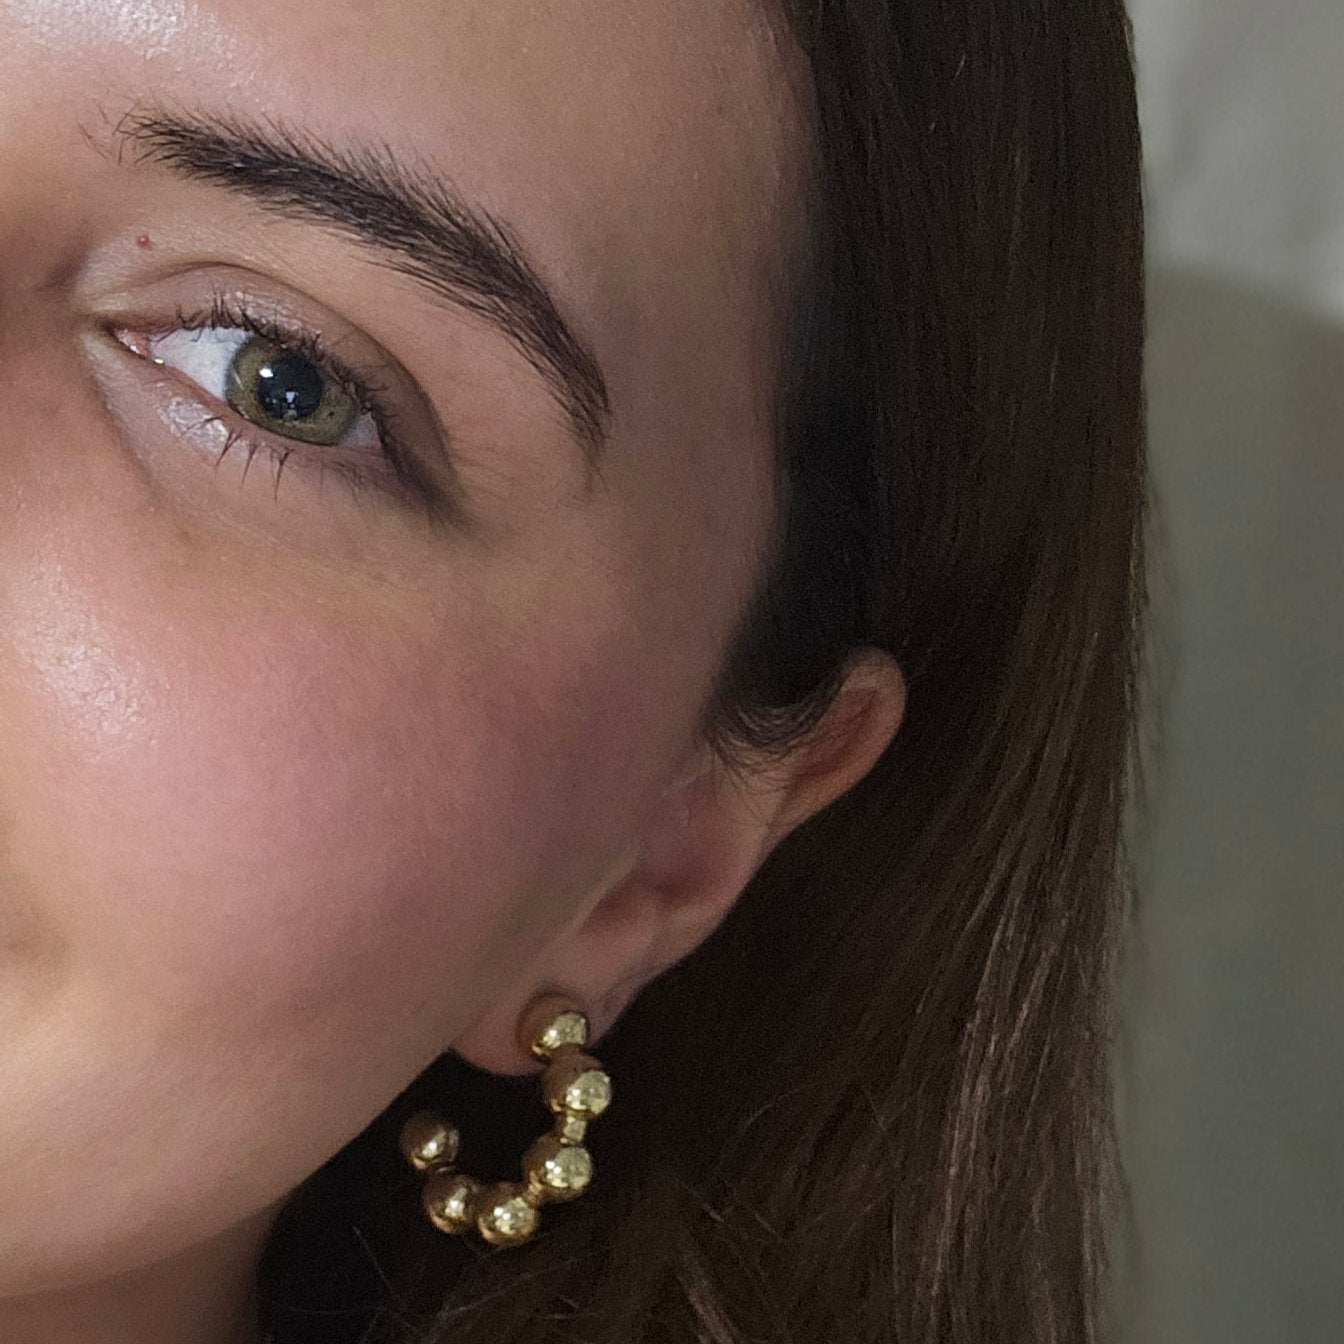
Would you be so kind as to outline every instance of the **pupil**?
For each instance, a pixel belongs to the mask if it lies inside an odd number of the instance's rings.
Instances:
[[[324,380],[322,373],[309,361],[297,355],[284,355],[265,362],[257,371],[257,401],[266,414],[280,422],[293,422],[310,418],[317,412],[323,402]]]

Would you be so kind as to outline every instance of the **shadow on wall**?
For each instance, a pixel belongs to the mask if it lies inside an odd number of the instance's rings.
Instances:
[[[1217,279],[1171,270],[1150,259],[1147,369],[1151,457],[1160,536],[1153,618],[1170,667],[1150,830],[1142,840],[1140,911],[1131,942],[1118,1079],[1123,1154],[1133,1193],[1136,1244],[1123,1283],[1121,1340],[1132,1344],[1335,1344],[1344,1338],[1344,700],[1344,328]]]

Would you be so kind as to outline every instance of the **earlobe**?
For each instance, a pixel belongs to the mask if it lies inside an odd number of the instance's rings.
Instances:
[[[453,1046],[470,1063],[497,1073],[522,1073],[535,1068],[512,1045],[512,1025],[521,1007],[540,982],[566,988],[589,1014],[592,1041],[599,1041],[642,987],[689,954],[718,926],[762,859],[770,809],[761,807],[754,779],[743,785],[706,751],[697,766],[664,791],[645,823],[627,873],[613,882],[582,918],[559,937],[540,968],[534,968],[508,999],[495,1002]]]

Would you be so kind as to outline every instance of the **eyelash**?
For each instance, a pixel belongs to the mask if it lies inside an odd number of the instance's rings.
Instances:
[[[215,417],[227,426],[226,441],[216,465],[241,441],[249,450],[245,473],[259,450],[271,465],[276,493],[285,463],[296,453],[305,466],[337,473],[358,495],[369,487],[402,493],[428,509],[438,504],[438,494],[400,439],[387,389],[365,372],[356,371],[329,349],[319,333],[261,314],[235,298],[215,292],[207,306],[193,311],[178,304],[172,324],[143,333],[153,339],[181,330],[238,329],[271,342],[307,360],[359,404],[361,414],[368,413],[377,429],[380,455],[396,481],[389,482],[386,470],[371,470],[339,455],[339,448],[326,448],[273,434],[245,419],[230,406]],[[239,421],[245,429],[227,425],[226,415]]]

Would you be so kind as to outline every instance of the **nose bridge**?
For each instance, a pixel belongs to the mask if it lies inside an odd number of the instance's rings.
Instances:
[[[69,683],[65,673],[87,662],[85,626],[70,613],[98,611],[108,574],[116,573],[136,551],[138,532],[152,515],[149,493],[93,388],[73,324],[63,318],[59,305],[11,293],[8,314],[0,311],[0,717],[33,712]]]
[[[116,166],[90,145],[85,132],[106,127],[99,119],[103,86],[59,65],[36,43],[17,52],[0,30],[0,799],[10,792],[26,768],[14,753],[26,743],[43,743],[62,714],[79,710],[96,727],[108,682],[88,673],[95,632],[114,599],[144,592],[140,573],[152,574],[170,529],[157,525],[153,490],[106,402],[91,361],[87,277],[116,213]],[[11,8],[0,0],[0,21]]]
[[[88,194],[99,165],[106,167],[106,160],[94,147],[98,134],[105,132],[102,90],[88,79],[76,79],[74,71],[46,46],[0,29],[0,316],[6,311],[15,294],[53,287],[74,263],[75,248],[84,231]],[[0,1],[0,19],[7,7]]]
[[[78,261],[75,213],[59,190],[60,163],[51,166],[50,180],[40,182],[19,167],[9,152],[15,133],[6,107],[0,111],[0,661],[32,604],[22,600],[37,568],[48,562],[73,515],[105,494],[107,472],[97,470],[98,461],[107,457],[107,431],[81,354],[78,317],[72,300],[70,280]]]
[[[28,34],[20,21],[16,33],[0,33],[0,507],[5,511],[0,530],[13,527],[12,502],[17,492],[33,488],[58,436],[77,441],[75,406],[81,401],[73,293],[79,269],[91,243],[89,198],[94,176],[107,162],[90,144],[88,117],[97,115],[97,90],[64,67],[53,52]],[[0,0],[0,20],[13,7]]]
[[[29,204],[42,180],[57,164],[43,168],[33,155],[42,138],[38,129],[44,120],[52,132],[52,151],[58,159],[64,155],[56,112],[54,89],[42,87],[36,77],[44,61],[42,51],[21,40],[13,44],[0,33],[0,283],[13,275],[14,263],[26,242],[30,242],[37,225]],[[20,44],[25,50],[14,50]],[[0,5],[1,16],[6,6]]]

